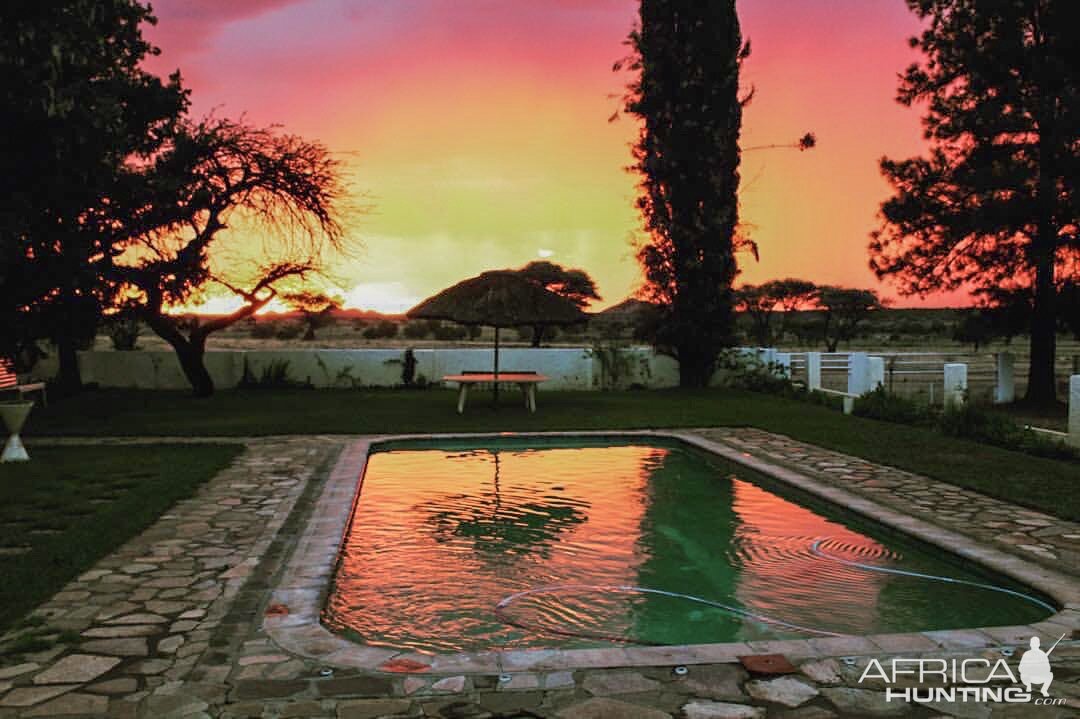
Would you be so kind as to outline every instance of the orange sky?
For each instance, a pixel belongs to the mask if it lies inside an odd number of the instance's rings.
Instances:
[[[597,281],[606,306],[627,297],[641,281],[630,242],[639,225],[633,205],[635,178],[624,171],[637,124],[627,117],[608,123],[627,78],[610,71],[637,13],[635,0],[160,0],[153,4],[160,23],[147,34],[164,52],[148,64],[158,73],[180,68],[193,92],[194,112],[240,115],[325,142],[348,163],[351,191],[373,205],[373,211],[350,226],[364,250],[354,259],[334,263],[331,280],[351,306],[397,311],[450,284],[487,268],[519,266],[540,256],[588,270]],[[744,257],[742,281],[755,282],[785,276],[882,289],[867,268],[866,245],[880,202],[889,192],[875,164],[881,155],[908,156],[921,150],[918,114],[894,103],[896,75],[914,56],[905,41],[919,26],[901,0],[744,0],[738,4],[744,32],[754,49],[743,76],[757,91],[744,116],[743,146],[791,141],[810,129],[818,135],[819,147],[809,152],[778,150],[746,153],[743,162],[742,213],[761,249],[761,262]]]

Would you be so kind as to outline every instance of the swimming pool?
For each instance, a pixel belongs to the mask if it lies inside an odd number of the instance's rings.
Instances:
[[[618,644],[675,645],[923,631],[979,626],[1030,624],[1055,612],[1051,602],[1034,590],[732,463],[677,441],[654,438],[512,438],[404,440],[378,445],[369,456],[322,615],[325,626],[365,645],[435,653],[538,648],[588,648]]]

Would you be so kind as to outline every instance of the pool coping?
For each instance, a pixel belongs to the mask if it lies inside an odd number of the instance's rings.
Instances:
[[[1061,573],[982,543],[970,537],[905,514],[864,497],[685,430],[406,434],[361,436],[346,445],[321,490],[310,519],[272,592],[262,625],[267,634],[282,650],[329,666],[390,673],[401,672],[436,675],[486,674],[643,666],[731,663],[746,655],[781,653],[794,661],[844,656],[927,652],[939,650],[977,650],[1000,645],[1025,645],[1035,633],[1058,635],[1080,629],[1080,578]],[[360,644],[332,633],[319,621],[341,546],[362,482],[371,448],[382,442],[422,439],[468,440],[510,437],[560,438],[599,437],[678,440],[731,461],[1021,582],[1049,596],[1062,607],[1056,614],[1031,625],[968,628],[920,632],[665,646],[618,646],[588,649],[524,649],[435,654]]]

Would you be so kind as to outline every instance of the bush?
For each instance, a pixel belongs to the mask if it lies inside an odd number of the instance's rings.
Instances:
[[[275,360],[268,363],[262,370],[258,378],[253,374],[245,357],[243,373],[238,386],[242,388],[257,389],[288,388],[292,387],[305,386],[305,383],[294,380],[289,375],[289,362],[285,360]]]
[[[435,339],[445,341],[455,341],[464,339],[469,332],[465,326],[455,324],[445,325],[441,324],[434,329],[434,335]]]
[[[396,336],[399,328],[398,324],[390,320],[381,320],[376,323],[366,328],[363,332],[362,336],[367,339],[389,339]]]
[[[256,321],[251,328],[251,336],[255,339],[271,339],[276,336],[278,329],[277,323],[268,320]]]
[[[911,399],[888,393],[884,387],[880,386],[858,398],[854,407],[853,414],[862,417],[905,424],[920,425],[932,423],[935,415],[929,406]]]
[[[294,339],[300,336],[304,328],[300,323],[289,322],[281,325],[277,328],[274,336],[280,340],[289,340]]]
[[[402,333],[407,339],[422,339],[428,336],[429,332],[429,328],[426,322],[410,322],[405,324]]]
[[[1054,441],[1022,426],[1009,417],[969,402],[960,407],[941,410],[913,400],[889,394],[882,386],[856,400],[853,415],[895,423],[929,427],[945,435],[975,441],[1029,454],[1056,459],[1069,459],[1078,457],[1076,452],[1062,443]]]
[[[937,427],[942,433],[954,437],[970,439],[1039,456],[1057,459],[1073,459],[1078,457],[1076,451],[1062,443],[1040,435],[1032,430],[1019,424],[1008,416],[988,411],[982,407],[969,403],[961,407],[944,411],[937,420]]]

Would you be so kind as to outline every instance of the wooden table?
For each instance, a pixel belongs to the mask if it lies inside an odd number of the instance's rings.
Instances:
[[[525,397],[525,404],[531,413],[536,411],[536,387],[540,382],[547,381],[549,377],[535,373],[513,372],[504,373],[500,372],[497,377],[494,373],[473,373],[449,375],[442,377],[443,382],[457,382],[459,387],[458,403],[457,407],[459,415],[464,412],[469,387],[473,385],[497,383],[502,384],[517,384],[522,390]]]

